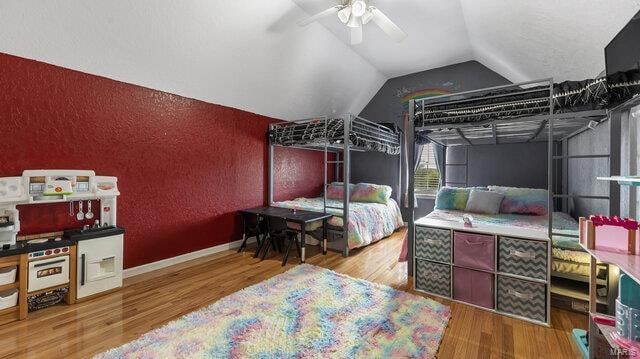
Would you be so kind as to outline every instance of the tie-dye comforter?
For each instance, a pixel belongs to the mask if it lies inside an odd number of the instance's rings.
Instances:
[[[390,235],[397,229],[404,225],[399,206],[392,198],[386,204],[355,202],[350,202],[349,207],[349,217],[348,222],[349,234],[348,243],[350,249],[365,246]],[[274,203],[273,206],[300,210],[305,210],[323,212],[324,208],[323,197],[317,198],[298,198],[294,200],[278,202]],[[336,208],[326,208],[327,213],[335,215],[328,220],[328,225],[339,227],[343,227],[343,210]],[[341,200],[331,200],[327,199],[326,206],[335,207],[342,207],[343,203]]]

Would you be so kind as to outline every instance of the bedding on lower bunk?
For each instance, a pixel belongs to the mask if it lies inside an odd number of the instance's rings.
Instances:
[[[560,277],[562,273],[588,277],[590,274],[590,267],[589,263],[576,262],[557,259],[554,254],[554,257],[552,263],[552,273],[560,273]]]
[[[588,275],[588,271],[589,255],[581,248],[577,237],[578,233],[578,225],[577,221],[567,214],[562,212],[553,212],[553,229],[554,234],[552,240],[552,271],[566,273],[581,275]],[[516,214],[502,214],[491,215],[472,213],[467,213],[463,211],[449,210],[436,210],[426,216],[429,218],[447,221],[462,221],[462,215],[467,214],[472,215],[474,224],[479,224],[509,227],[516,227],[545,232],[548,232],[548,223],[547,216],[526,215]]]
[[[348,225],[349,233],[348,244],[350,249],[365,246],[386,237],[390,235],[397,229],[404,225],[399,206],[395,200],[389,199],[386,204],[376,203],[354,202],[349,202],[349,214]],[[323,198],[319,197],[317,198],[298,198],[294,200],[277,202],[272,206],[302,210],[317,211],[322,212],[325,210]],[[326,208],[327,213],[334,215],[328,220],[328,224],[335,227],[343,227],[343,210],[336,208]],[[327,199],[326,205],[330,207],[342,207],[344,201]]]

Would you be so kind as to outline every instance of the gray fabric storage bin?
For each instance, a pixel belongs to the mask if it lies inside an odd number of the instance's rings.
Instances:
[[[415,257],[445,263],[451,263],[451,231],[448,229],[442,229],[417,226],[415,228],[415,248],[416,250]]]
[[[499,311],[520,316],[541,322],[546,322],[546,285],[543,283],[537,283],[499,275],[498,278],[497,308]]]
[[[451,277],[450,266],[418,259],[416,261],[416,289],[436,294],[447,297],[451,297]]]
[[[512,238],[508,237],[499,237],[499,257],[498,270],[502,272],[537,279],[547,280],[547,242]]]

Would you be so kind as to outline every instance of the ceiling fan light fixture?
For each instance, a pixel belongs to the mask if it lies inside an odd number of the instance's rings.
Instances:
[[[367,9],[366,1],[362,0],[356,0],[351,2],[351,14],[357,17],[360,17],[364,15]]]
[[[351,13],[351,8],[348,6],[347,6],[338,11],[338,16],[341,22],[345,24],[349,21]]]
[[[385,33],[395,41],[400,42],[406,38],[407,34],[403,31],[381,11],[373,6],[368,6],[369,0],[341,0],[341,4],[333,6],[327,9],[298,22],[299,26],[305,26],[331,15],[338,15],[340,21],[351,29],[351,44],[356,45],[362,43],[363,25],[373,22]]]
[[[351,28],[355,28],[363,26],[362,25],[362,18],[354,15],[352,13],[352,15],[346,25]]]
[[[370,22],[373,18],[373,15],[371,11],[369,10],[368,9],[362,17],[362,23],[365,25]]]

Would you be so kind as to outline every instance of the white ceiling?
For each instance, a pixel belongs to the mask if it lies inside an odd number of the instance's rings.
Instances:
[[[518,0],[461,0],[462,7],[474,58],[511,81],[516,82],[553,77],[556,82],[567,80],[581,80],[597,76],[605,68],[604,55],[604,48],[608,43],[640,9],[640,0],[538,0],[534,1]]]
[[[283,119],[295,119],[320,114],[350,112],[359,113],[388,78],[475,59],[512,81],[552,77],[557,81],[593,77],[604,69],[603,47],[640,7],[639,0],[370,0],[409,34],[402,43],[395,43],[372,23],[365,26],[363,45],[349,46],[349,30],[334,16],[304,28],[297,27],[296,22],[341,1],[337,0],[108,0],[1,0],[0,5],[0,51],[118,80]]]
[[[352,47],[358,53],[389,78],[471,60],[473,56],[460,0],[370,0],[370,4],[374,5],[379,9],[408,34],[407,38],[399,43],[394,42],[372,22],[364,26],[363,43]],[[317,24],[308,26],[324,26],[345,44],[350,44],[350,31],[335,15],[320,20]],[[293,0],[309,14],[315,14],[342,1],[336,0]]]
[[[358,114],[383,84],[386,79],[377,69],[321,26],[301,31],[295,22],[308,15],[290,0],[134,0],[1,0],[0,5],[0,51],[126,82],[282,119],[298,119],[323,114],[353,112]]]
[[[395,43],[389,38],[373,23],[366,25],[363,44],[353,46],[354,50],[389,78],[470,60],[477,60],[514,82],[553,77],[557,81],[582,79],[595,76],[604,70],[604,47],[640,8],[640,0],[433,0],[369,0],[369,3],[376,6],[408,33],[407,39],[400,43]],[[333,15],[318,22],[345,43],[349,45],[350,31]],[[342,1],[340,0],[295,0],[307,13],[314,14]]]

